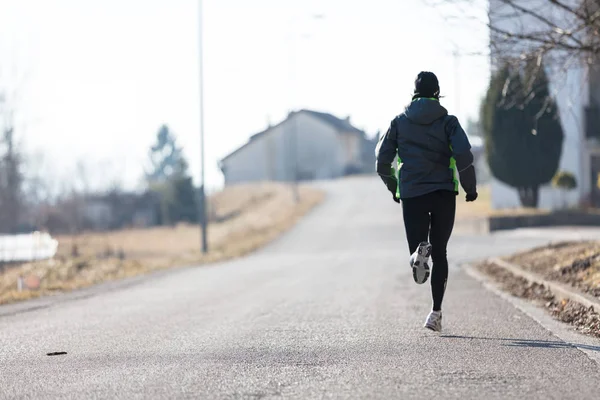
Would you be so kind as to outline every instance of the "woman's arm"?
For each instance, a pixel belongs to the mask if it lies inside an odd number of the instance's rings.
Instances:
[[[392,164],[397,154],[397,144],[394,120],[392,122],[388,130],[385,135],[382,135],[376,147],[376,171],[388,189],[394,196],[395,201],[399,201],[396,197],[397,184],[398,184]]]
[[[446,124],[446,131],[448,135],[451,150],[456,163],[456,167],[459,173],[460,183],[467,195],[467,201],[472,201],[477,198],[476,175],[473,163],[474,159],[468,137],[455,116],[450,116]]]

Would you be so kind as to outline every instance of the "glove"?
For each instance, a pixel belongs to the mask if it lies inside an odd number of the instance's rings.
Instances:
[[[395,192],[391,194],[393,194],[393,199],[396,203],[400,203],[400,199],[396,197],[396,193]]]
[[[472,202],[476,200],[478,196],[477,192],[472,192],[474,193],[470,193],[466,194],[466,201],[468,202]]]

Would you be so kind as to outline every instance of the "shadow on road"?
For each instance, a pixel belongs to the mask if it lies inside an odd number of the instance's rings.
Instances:
[[[475,340],[484,340],[505,342],[509,342],[504,346],[515,347],[525,347],[548,348],[552,349],[563,348],[579,348],[593,351],[600,352],[600,346],[596,346],[558,341],[528,340],[530,339],[491,338],[485,337],[474,337],[455,335],[441,335],[442,338]]]

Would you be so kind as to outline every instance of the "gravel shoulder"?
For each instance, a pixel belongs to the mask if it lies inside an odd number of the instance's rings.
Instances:
[[[548,280],[558,282],[569,285],[578,290],[600,299],[600,241],[566,241],[551,244],[515,254],[504,258],[508,262],[515,264]]]
[[[536,282],[532,282],[522,277],[517,276],[491,261],[485,261],[475,265],[476,269],[490,278],[504,291],[516,297],[530,301],[540,307],[545,308],[550,315],[555,319],[568,324],[581,333],[595,337],[600,339],[600,314],[596,313],[591,307],[587,308],[580,304],[572,300],[559,298],[549,288],[542,284]],[[507,257],[513,259],[516,257]]]
[[[184,225],[104,232],[94,232],[77,235],[58,237],[59,247],[57,256],[51,260],[20,264],[0,269],[0,305],[60,294],[111,282],[148,274],[171,268],[213,263],[242,257],[270,243],[292,227],[324,199],[325,192],[305,185],[299,186],[299,201],[295,202],[291,190],[284,184],[266,183],[253,185],[238,185],[211,196],[209,211],[212,219],[208,227],[208,243],[211,251],[206,255],[199,252],[201,235],[198,225]],[[18,282],[21,277],[21,289]]]

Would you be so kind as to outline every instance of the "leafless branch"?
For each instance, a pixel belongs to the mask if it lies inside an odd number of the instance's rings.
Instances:
[[[562,10],[584,21],[586,21],[587,20],[585,15],[577,11],[573,6],[569,5],[566,4],[558,0],[548,0],[549,3],[556,6]],[[588,3],[588,1],[585,1],[581,3]]]
[[[484,22],[491,34],[491,41],[490,46],[498,58],[521,58],[525,54],[546,54],[566,52],[570,54],[577,53],[581,59],[586,61],[595,60],[595,56],[600,53],[600,2],[596,0],[580,0],[568,2],[564,0],[497,0],[489,2],[488,19]],[[429,0],[429,5],[436,6],[443,4],[452,6],[453,16],[457,13],[471,16],[463,10],[467,7],[474,7],[475,2],[471,0]]]

